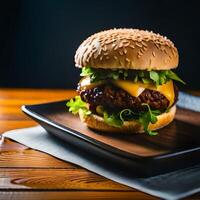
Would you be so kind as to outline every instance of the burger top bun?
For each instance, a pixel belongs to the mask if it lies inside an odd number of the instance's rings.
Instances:
[[[147,31],[135,29],[112,29],[97,33],[91,36],[84,41],[79,47],[76,52],[75,57],[75,62],[76,66],[80,68],[88,66],[93,68],[114,69],[122,69],[145,70],[167,70],[175,68],[178,66],[179,55],[177,49],[171,41],[165,37],[155,33]]]

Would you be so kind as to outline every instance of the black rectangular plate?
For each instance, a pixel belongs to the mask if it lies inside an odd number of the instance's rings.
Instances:
[[[151,137],[146,134],[136,134],[138,135],[128,134],[104,133],[92,130],[88,128],[80,122],[79,116],[75,116],[68,112],[66,105],[66,101],[56,102],[43,104],[22,106],[22,110],[28,115],[35,120],[51,134],[52,134],[67,142],[75,144],[76,146],[86,150],[95,152],[100,155],[114,160],[114,161],[130,167],[130,169],[136,169],[141,176],[150,176],[167,172],[200,163],[200,114],[196,112],[178,108],[175,120],[169,125],[159,130],[159,135]]]

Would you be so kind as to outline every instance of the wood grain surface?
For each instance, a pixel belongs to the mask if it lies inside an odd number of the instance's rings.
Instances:
[[[0,199],[30,199],[82,199],[150,199],[156,199],[156,198],[140,192],[107,179],[95,174],[76,165],[64,162],[46,154],[33,150],[15,142],[7,139],[1,140],[0,143]],[[30,127],[36,125],[36,123],[22,113],[20,109],[21,105],[26,104],[34,104],[61,100],[72,97],[76,94],[75,92],[70,90],[22,89],[0,89],[0,133],[13,129],[19,128]],[[199,194],[194,196],[187,199],[200,199]],[[199,92],[195,92],[196,95],[200,94]]]

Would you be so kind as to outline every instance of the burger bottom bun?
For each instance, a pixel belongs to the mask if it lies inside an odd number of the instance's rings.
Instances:
[[[119,128],[111,126],[104,122],[104,119],[100,116],[93,114],[88,116],[84,116],[82,112],[79,112],[79,115],[82,122],[86,124],[89,128],[105,132],[125,133],[143,133],[144,131],[143,127],[139,122],[135,120],[131,121],[125,121],[122,127]],[[174,105],[170,110],[170,111],[157,116],[158,121],[154,124],[150,124],[148,128],[153,131],[161,128],[167,125],[171,122],[172,122],[175,116],[176,110],[176,106]]]

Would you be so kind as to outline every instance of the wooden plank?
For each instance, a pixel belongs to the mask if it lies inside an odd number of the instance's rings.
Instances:
[[[0,134],[10,130],[21,128],[25,128],[35,126],[39,124],[35,122],[34,121],[27,117],[27,119],[23,120],[1,120],[0,123]]]
[[[18,151],[20,152],[24,150],[29,149],[29,148],[23,145],[16,142],[10,140],[6,138],[1,137],[3,138],[1,138],[0,149],[0,155],[1,155],[5,152],[14,151]]]
[[[0,121],[4,121],[13,120],[11,121],[16,120],[20,121],[23,120],[29,120],[31,119],[27,116],[26,116],[22,113],[17,113],[14,115],[15,114],[10,115],[9,113],[3,113],[5,114],[1,113],[0,116]]]
[[[18,143],[12,141],[8,139],[4,139],[0,146],[0,168],[6,168],[4,167],[13,168],[81,168],[77,166],[76,165],[65,162],[55,158],[47,154],[37,151],[36,151]]]
[[[54,100],[50,100],[47,98],[31,99],[8,99],[10,100],[6,99],[0,99],[0,108],[3,107],[7,106],[8,107],[13,107],[20,108],[21,106],[26,104],[27,105],[36,104],[43,103],[47,103],[52,101],[64,100],[68,98],[64,97],[61,99],[59,99],[55,98],[55,100],[53,99]]]
[[[25,92],[22,90],[17,90],[17,89],[10,92],[9,93],[6,89],[5,91],[0,90],[0,120],[27,120],[29,119],[26,115],[25,116],[21,110],[21,106],[23,105],[34,104],[44,103],[53,101],[57,101],[62,100],[73,97],[76,93],[77,92],[71,91],[66,91],[62,90],[57,92],[54,90],[25,90]]]
[[[48,189],[49,190],[116,190],[129,191],[133,189],[115,182],[93,173],[83,169],[14,169],[0,168],[0,189],[17,189],[32,190],[36,189],[44,190]]]
[[[1,192],[0,193],[0,200],[36,200],[34,199],[41,200],[64,200],[68,199],[73,200],[80,200],[84,199],[93,200],[93,199],[98,200],[110,199],[111,200],[127,200],[131,199],[140,200],[156,200],[157,198],[148,195],[143,193],[134,191],[135,192],[120,192],[114,191],[110,192],[92,191],[47,191],[43,192],[43,191],[28,192],[22,191],[24,192],[14,191],[11,192],[5,191]]]
[[[46,99],[50,101],[52,100],[56,100],[68,98],[72,97],[77,93],[73,90],[68,90],[46,89],[0,89],[0,99]]]
[[[41,153],[41,152],[30,149],[26,149],[28,150],[20,151],[13,151],[1,152],[0,155],[0,168],[4,167],[11,168],[79,168],[78,166],[59,160],[47,154]]]

